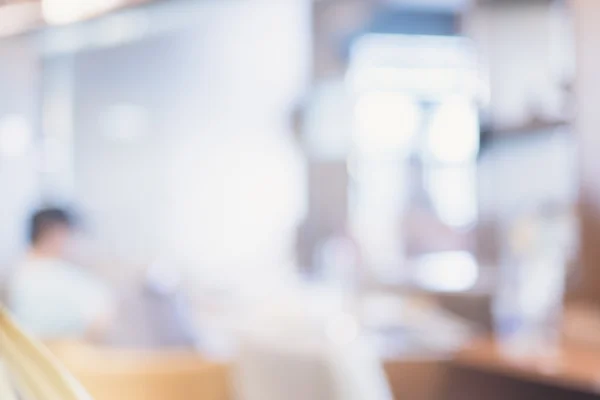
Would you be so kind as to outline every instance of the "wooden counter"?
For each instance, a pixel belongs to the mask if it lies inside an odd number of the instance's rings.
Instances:
[[[49,348],[75,376],[90,393],[95,400],[185,400],[192,399],[215,400],[229,400],[231,396],[229,385],[229,366],[224,363],[209,361],[199,355],[189,351],[143,351],[97,348],[72,343],[70,344],[50,344]]]
[[[564,345],[559,347],[554,351],[550,351],[546,354],[536,356],[520,354],[506,346],[502,346],[492,339],[484,339],[476,342],[458,354],[452,362],[453,365],[468,369],[500,375],[522,381],[540,384],[547,386],[579,391],[600,396],[600,351],[572,345],[568,346]]]

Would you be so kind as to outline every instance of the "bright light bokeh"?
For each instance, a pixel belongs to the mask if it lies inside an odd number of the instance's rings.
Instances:
[[[429,152],[437,161],[445,163],[462,163],[474,160],[478,153],[479,149],[479,127],[478,116],[474,105],[465,98],[455,98],[442,103],[434,115],[430,125],[427,137],[427,141]]]
[[[434,209],[437,215],[442,221],[450,226],[458,228],[462,228],[471,226],[476,223],[478,212],[478,207],[476,185],[476,174],[475,165],[470,165],[466,166],[441,168],[436,168],[426,171],[425,184]]]
[[[42,0],[42,10],[44,19],[49,23],[54,24],[67,24],[91,17],[105,12],[126,4],[127,0],[75,0]]]
[[[436,100],[442,95],[454,95],[477,99],[484,93],[479,74],[479,66],[475,48],[472,42],[464,37],[388,34],[367,34],[357,39],[352,48],[352,62],[347,76],[349,84],[356,94],[371,90],[379,90],[398,91],[411,94],[422,99]]]
[[[406,151],[419,125],[421,117],[420,109],[411,98],[398,93],[384,91],[367,93],[358,98],[355,109],[357,126],[355,139],[359,152],[367,153],[400,152]]]
[[[458,292],[471,289],[477,282],[479,273],[477,263],[473,255],[467,252],[461,251],[454,251],[450,252],[442,252],[424,255],[420,258],[415,266],[414,279],[416,284],[426,289],[435,291],[448,292]]]

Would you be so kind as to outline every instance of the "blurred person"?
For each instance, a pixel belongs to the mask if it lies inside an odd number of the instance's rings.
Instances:
[[[113,299],[110,290],[97,278],[90,273],[68,262],[66,255],[73,234],[75,222],[71,212],[58,208],[46,208],[33,213],[29,223],[29,237],[30,247],[22,263],[17,268],[9,281],[8,290],[8,303],[16,319],[31,333],[43,339],[100,339],[108,328],[113,314]]]

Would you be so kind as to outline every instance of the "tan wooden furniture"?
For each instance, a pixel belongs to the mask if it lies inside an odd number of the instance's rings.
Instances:
[[[384,365],[385,369],[394,398],[400,400],[407,399],[430,400],[444,400],[448,377],[448,359],[441,357],[438,358],[432,357],[430,358],[408,358],[392,360],[387,360]]]
[[[559,345],[555,351],[549,350],[546,354],[533,356],[515,353],[508,350],[493,339],[483,339],[474,343],[458,354],[452,362],[453,365],[473,370],[477,370],[508,377],[522,381],[536,383],[558,388],[567,389],[593,394],[600,394],[600,350],[583,346],[573,345]]]
[[[95,400],[219,400],[226,400],[230,399],[229,386],[229,369],[227,365],[203,359],[200,355],[187,351],[142,351],[96,348],[73,343],[54,344],[48,345],[53,352],[88,390]]]

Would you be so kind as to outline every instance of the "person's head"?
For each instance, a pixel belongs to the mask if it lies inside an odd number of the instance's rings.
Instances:
[[[70,238],[74,224],[73,217],[69,211],[59,208],[45,208],[35,212],[30,219],[29,232],[29,240],[32,249],[50,257],[63,257]]]

